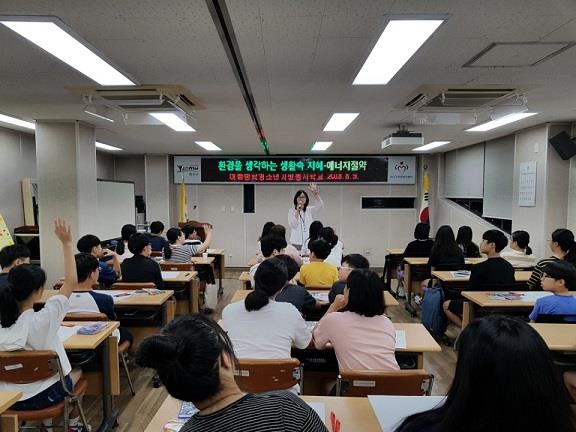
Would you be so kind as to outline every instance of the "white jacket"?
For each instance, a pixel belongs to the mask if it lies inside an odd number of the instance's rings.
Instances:
[[[308,237],[310,226],[315,219],[316,214],[318,210],[324,207],[324,203],[320,197],[314,206],[308,206],[306,211],[300,213],[300,217],[297,216],[296,209],[292,207],[288,211],[288,224],[291,230],[290,237],[290,243],[294,245],[302,246]]]

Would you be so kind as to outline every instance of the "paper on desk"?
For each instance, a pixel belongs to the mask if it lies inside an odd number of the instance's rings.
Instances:
[[[383,432],[392,432],[404,418],[410,415],[431,409],[443,403],[445,396],[375,396],[369,395],[368,397],[373,410],[377,418]]]
[[[61,342],[65,342],[68,338],[74,335],[76,335],[77,331],[83,326],[74,326],[70,327],[64,326],[60,326],[59,330],[58,331],[58,336]]]
[[[522,294],[521,301],[530,302],[535,302],[540,298],[552,295],[552,293],[545,291],[537,291],[533,292],[523,292],[518,294]]]
[[[325,408],[325,403],[321,402],[307,402],[307,403],[318,415],[323,422],[326,423]]]
[[[470,276],[470,271],[466,270],[461,270],[457,271],[450,271],[451,276],[455,278],[469,278]]]
[[[94,292],[95,292],[113,297],[113,302],[115,303],[122,300],[123,299],[132,296],[135,292],[131,290],[94,290]]]
[[[405,349],[407,348],[406,339],[406,335],[404,330],[397,330],[395,331],[396,335],[395,348]]]
[[[178,271],[163,271],[161,272],[162,276],[162,279],[172,279],[177,278],[180,272]]]
[[[319,301],[328,302],[329,300],[328,292],[319,292],[315,293],[312,293],[312,295],[315,299]]]

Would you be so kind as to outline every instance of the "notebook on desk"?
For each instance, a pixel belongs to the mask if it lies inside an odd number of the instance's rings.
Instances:
[[[368,398],[383,432],[390,432],[394,431],[401,421],[408,416],[421,412],[426,411],[444,403],[445,396],[375,396],[369,395]]]

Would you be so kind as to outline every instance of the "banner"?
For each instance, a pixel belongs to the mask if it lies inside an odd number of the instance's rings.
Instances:
[[[423,193],[420,213],[419,220],[422,223],[430,224],[429,209],[429,192],[430,186],[428,174],[429,173],[425,172],[423,178]]]

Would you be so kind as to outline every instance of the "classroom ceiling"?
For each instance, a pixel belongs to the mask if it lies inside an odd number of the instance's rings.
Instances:
[[[573,0],[445,0],[227,0],[226,5],[264,132],[273,154],[307,154],[313,141],[335,141],[326,154],[360,153],[379,154],[382,138],[395,131],[399,123],[412,123],[413,113],[400,108],[420,86],[459,87],[506,87],[523,89],[530,110],[541,114],[486,133],[464,132],[470,125],[409,125],[409,129],[423,133],[425,142],[440,140],[453,141],[443,151],[505,135],[518,129],[550,121],[575,121],[576,113],[576,46],[534,66],[498,68],[471,68],[462,66],[494,42],[568,42],[576,40],[576,11]],[[0,15],[55,15],[114,63],[142,84],[177,84],[186,86],[206,107],[195,112],[195,133],[177,133],[164,126],[133,126],[97,120],[83,112],[84,103],[66,87],[96,85],[92,81],[5,27],[0,25],[0,113],[31,119],[79,119],[96,125],[96,140],[123,148],[130,153],[209,154],[193,141],[211,140],[227,154],[263,154],[250,114],[205,0],[103,0],[88,2],[56,0],[0,0]],[[390,15],[441,15],[447,20],[386,86],[352,86],[352,81],[385,26]],[[518,45],[518,51],[510,51],[508,46],[495,51],[483,61],[526,61],[540,58],[548,52],[546,45]],[[333,112],[360,112],[359,116],[344,133],[321,131]]]

